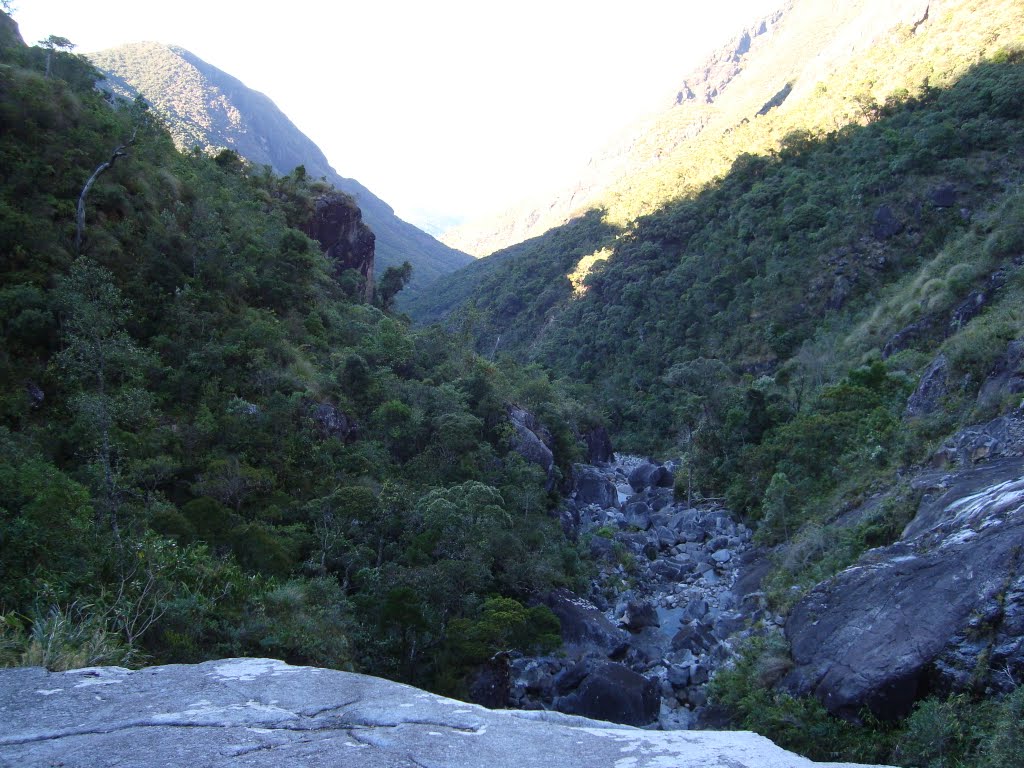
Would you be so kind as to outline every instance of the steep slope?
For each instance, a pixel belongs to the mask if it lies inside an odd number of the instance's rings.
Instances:
[[[480,257],[542,233],[590,207],[606,208],[613,223],[624,224],[687,191],[696,189],[725,170],[724,160],[739,147],[752,153],[769,145],[751,146],[745,131],[731,137],[735,130],[774,109],[798,112],[820,82],[879,44],[889,45],[893,29],[911,30],[941,9],[942,3],[919,0],[858,0],[841,4],[804,0],[788,0],[774,13],[748,26],[683,79],[666,109],[631,128],[591,159],[575,183],[552,199],[534,200],[495,217],[473,222],[445,233],[444,242]],[[818,117],[827,120],[830,129],[850,118],[832,109]],[[861,83],[866,91],[887,89],[888,73],[881,79]],[[720,157],[708,158],[707,147],[717,145]],[[700,162],[693,162],[694,152],[702,157]],[[775,142],[783,133],[768,138]],[[901,79],[902,72],[890,76]]]
[[[288,173],[301,164],[313,179],[325,178],[338,189],[354,196],[368,225],[376,234],[376,273],[407,260],[413,265],[413,285],[424,285],[472,261],[471,257],[438,242],[431,236],[395,216],[393,209],[357,181],[340,176],[331,166],[321,150],[288,119],[267,96],[250,89],[235,78],[181,48],[157,43],[137,43],[88,55],[91,61],[106,74],[117,92],[130,98],[141,93],[164,117],[179,149],[227,147],[257,165],[270,165],[277,173]]]
[[[225,154],[179,153],[160,121],[138,104],[112,104],[95,86],[99,73],[82,57],[25,47],[0,13],[0,370],[0,664],[68,668],[100,663],[178,662],[256,653],[333,667],[354,667],[449,691],[457,690],[469,669],[508,644],[492,631],[510,627],[524,647],[558,645],[557,620],[544,609],[519,602],[530,592],[575,584],[581,571],[578,553],[550,513],[550,491],[578,452],[575,422],[558,416],[585,410],[562,397],[543,373],[491,365],[443,333],[411,331],[402,319],[370,304],[350,268],[368,269],[372,242],[350,198],[300,174],[277,176]]]

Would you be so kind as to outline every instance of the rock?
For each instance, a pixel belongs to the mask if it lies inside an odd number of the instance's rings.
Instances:
[[[885,344],[881,353],[881,358],[885,360],[895,353],[911,347],[917,342],[928,338],[935,333],[936,318],[932,317],[926,317],[903,328],[892,336]]]
[[[872,228],[872,233],[875,238],[881,240],[890,239],[904,230],[904,224],[896,216],[892,209],[889,205],[883,204],[876,211],[873,217]]]
[[[728,562],[732,557],[732,552],[727,549],[721,549],[714,552],[711,556],[715,562],[723,564]]]
[[[1018,395],[1024,392],[1024,340],[1015,340],[1010,342],[1006,351],[999,359],[988,376],[982,384],[978,394],[977,401],[981,407],[997,404],[1009,395]]]
[[[952,207],[956,204],[958,195],[956,187],[948,183],[944,183],[928,191],[928,199],[935,208],[948,208]]]
[[[650,602],[633,600],[628,602],[621,625],[631,632],[636,633],[647,627],[660,627],[660,621],[657,611]]]
[[[559,699],[556,703],[558,711],[594,719],[630,725],[644,725],[652,722],[657,718],[660,702],[657,683],[617,663],[606,662],[595,667],[583,680],[573,693]]]
[[[951,314],[949,325],[952,333],[961,328],[980,313],[987,302],[989,295],[988,291],[973,291],[963,300],[956,306]]]
[[[0,703],[5,724],[0,736],[0,765],[68,768],[112,768],[129,764],[141,768],[194,764],[209,768],[315,768],[413,768],[420,766],[519,768],[530,765],[555,765],[567,768],[615,768],[629,755],[635,768],[671,765],[687,768],[724,764],[736,768],[803,768],[810,763],[751,733],[652,732],[549,712],[492,711],[377,678],[333,670],[291,666],[271,659],[232,659],[193,665],[172,665],[132,671],[108,666],[53,674],[41,668],[0,669]],[[632,709],[646,717],[649,702],[641,696]]]
[[[362,213],[352,198],[340,192],[331,192],[317,198],[310,218],[302,229],[306,235],[319,242],[323,252],[332,263],[333,273],[337,276],[349,269],[357,271],[365,281],[364,298],[367,303],[372,303],[374,287],[373,271],[374,267],[375,235],[362,221]]]
[[[588,464],[604,466],[614,461],[614,453],[609,433],[605,427],[600,426],[591,428],[585,431],[582,436],[586,446],[586,458]]]
[[[1008,684],[995,670],[1007,670],[1010,677],[1024,674],[1024,623],[1017,620],[1024,611],[1024,556],[1019,543],[1024,540],[1024,459],[1009,459],[944,477],[944,494],[923,499],[917,515],[896,544],[866,552],[855,565],[815,588],[794,607],[786,624],[795,666],[784,682],[792,692],[815,695],[832,713],[855,719],[865,706],[880,719],[896,719],[909,713],[920,691],[960,689],[968,679],[998,691]],[[974,642],[981,634],[989,641],[979,645]]]
[[[328,403],[321,403],[312,408],[311,416],[322,434],[328,437],[333,437],[341,440],[346,443],[350,443],[357,439],[359,434],[359,427],[356,421],[334,406]]]
[[[928,415],[937,410],[942,400],[948,393],[947,382],[949,371],[948,362],[944,354],[939,354],[924,371],[917,387],[908,399],[904,412],[904,418],[912,418]]]
[[[628,641],[628,634],[616,626],[592,603],[564,589],[558,589],[548,594],[544,602],[560,620],[562,637],[568,651],[581,655],[587,652],[596,652],[608,657],[622,650]]]
[[[673,638],[671,646],[674,651],[689,651],[697,657],[705,653],[713,647],[717,642],[709,628],[702,623],[693,623],[683,627]]]
[[[554,459],[551,447],[553,440],[550,434],[530,412],[512,405],[508,409],[508,417],[514,431],[510,447],[527,461],[541,467],[547,475],[547,490],[551,491],[554,487]]]
[[[672,666],[668,668],[667,679],[674,689],[679,689],[687,687],[690,683],[690,668],[687,666]]]
[[[628,476],[628,482],[635,492],[639,492],[647,488],[672,488],[674,481],[674,476],[668,468],[662,465],[655,465],[649,461],[634,468]]]
[[[624,524],[643,530],[648,530],[651,526],[651,520],[650,516],[652,511],[649,505],[641,501],[627,503],[624,509],[624,515],[623,520]]]
[[[573,491],[577,502],[581,504],[595,504],[603,508],[618,508],[618,495],[614,485],[608,477],[595,468],[584,465],[573,465]]]

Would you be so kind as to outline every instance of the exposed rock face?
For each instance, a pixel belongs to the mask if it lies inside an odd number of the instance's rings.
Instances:
[[[613,448],[609,434],[604,427],[596,427],[586,431],[582,437],[587,449],[587,463],[594,465],[606,465],[615,460]]]
[[[311,407],[311,415],[321,433],[328,437],[337,438],[347,443],[356,440],[359,434],[359,426],[355,420],[330,403],[321,403]]]
[[[997,362],[990,374],[980,388],[978,396],[979,405],[995,404],[1008,395],[1018,395],[1024,392],[1024,340],[1015,340],[1010,343],[1005,353]]]
[[[832,713],[855,718],[865,706],[882,719],[906,716],[919,694],[981,688],[1008,690],[1024,671],[1024,472],[1022,413],[961,432],[951,440],[944,460],[960,465],[957,472],[923,472],[913,483],[926,492],[916,516],[896,544],[868,552],[852,567],[817,587],[793,609],[786,626],[796,666],[784,684],[798,693],[814,693]],[[1002,440],[985,441],[994,431],[1002,435]]]
[[[946,383],[949,371],[948,361],[944,355],[940,354],[927,368],[923,374],[917,387],[908,400],[904,413],[905,417],[919,417],[933,413],[938,407],[942,398],[947,394]]]
[[[355,269],[365,280],[365,300],[372,303],[374,287],[373,273],[374,265],[375,234],[362,222],[362,215],[352,198],[340,193],[331,192],[316,199],[314,212],[304,229],[305,233],[319,243],[326,256],[331,260],[335,274],[339,275],[347,269]]]
[[[547,473],[547,491],[552,490],[555,483],[554,474],[553,439],[549,431],[529,411],[512,405],[508,410],[509,419],[515,433],[512,439],[512,448],[527,461],[541,467]]]
[[[886,240],[891,238],[903,231],[904,227],[903,223],[895,214],[891,207],[887,205],[882,205],[876,211],[873,218],[872,227],[872,233],[874,237],[880,240]]]
[[[0,734],[0,764],[5,766],[95,768],[201,765],[205,768],[326,768],[464,768],[519,768],[552,764],[569,768],[653,768],[670,764],[679,768],[805,768],[813,764],[752,733],[657,733],[548,712],[495,712],[377,678],[337,671],[293,666],[269,659],[233,659],[194,665],[160,666],[132,672],[114,666],[51,674],[40,668],[0,669],[0,709],[5,724]]]

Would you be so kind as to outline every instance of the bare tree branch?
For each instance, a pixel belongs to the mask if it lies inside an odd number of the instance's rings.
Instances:
[[[118,158],[126,156],[128,148],[135,144],[137,128],[128,142],[115,148],[110,159],[97,167],[84,186],[80,195],[77,208],[76,233],[75,243],[76,253],[81,256],[85,227],[85,204],[87,195],[98,178],[115,164]]]

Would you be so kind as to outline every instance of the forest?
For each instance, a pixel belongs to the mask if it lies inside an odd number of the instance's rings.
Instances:
[[[231,152],[181,154],[145,103],[111,100],[93,87],[98,74],[83,57],[5,41],[0,66],[0,251],[0,317],[5,341],[0,359],[0,654],[4,662],[63,667],[188,661],[257,654],[335,668],[353,668],[458,693],[467,669],[501,648],[544,649],[558,642],[558,622],[547,609],[525,604],[535,591],[580,583],[587,567],[549,512],[556,498],[545,472],[513,451],[507,410],[512,403],[533,413],[550,429],[560,480],[580,454],[577,431],[587,412],[538,367],[493,363],[469,352],[464,339],[437,329],[415,331],[389,308],[409,270],[384,273],[374,306],[364,302],[358,273],[339,273],[301,229],[326,186],[301,170],[282,177]],[[87,194],[81,246],[76,248],[76,208],[86,180],[118,154]]]
[[[841,127],[802,129],[772,110],[686,160],[716,171],[678,187],[670,169],[544,235],[478,261],[394,309],[409,270],[385,271],[370,303],[358,272],[340,270],[303,231],[327,185],[299,168],[283,176],[230,152],[181,152],[146,101],[117,99],[93,87],[100,75],[87,60],[65,51],[25,46],[0,17],[0,548],[0,663],[66,669],[97,664],[140,665],[250,655],[375,674],[465,698],[472,670],[499,651],[558,653],[559,620],[533,598],[558,586],[585,593],[595,568],[586,542],[567,539],[556,514],[590,429],[607,425],[618,449],[677,459],[676,497],[728,505],[769,555],[764,599],[781,614],[870,549],[895,543],[921,500],[908,478],[955,430],[1017,410],[1020,396],[983,397],[983,384],[1024,324],[1024,47],[1010,44],[974,58],[952,48],[944,82],[919,79],[922,55],[858,63],[864,71],[898,67],[909,82],[876,99],[851,77],[851,93],[817,88],[809,113],[841,101],[854,117]],[[746,645],[734,666],[711,682],[711,696],[741,726],[820,759],[866,759],[932,768],[1016,765],[1024,694],[928,696],[904,723],[846,722],[772,687],[789,651],[766,632]],[[547,472],[518,452],[512,409],[524,409],[545,428],[555,463]],[[938,406],[918,415],[907,401],[939,355],[950,370]],[[876,497],[884,500],[851,526],[838,522]]]

